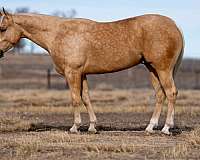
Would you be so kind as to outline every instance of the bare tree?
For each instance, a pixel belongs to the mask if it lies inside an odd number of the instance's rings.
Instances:
[[[75,9],[71,9],[71,10],[65,12],[63,11],[58,10],[54,12],[53,13],[52,15],[61,17],[70,18],[74,18],[77,14],[76,10]]]
[[[15,13],[28,13],[30,11],[28,7],[18,7],[17,9],[16,7]]]

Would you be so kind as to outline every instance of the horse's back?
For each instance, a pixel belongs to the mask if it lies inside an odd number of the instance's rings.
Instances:
[[[84,65],[84,73],[100,73],[113,72],[129,68],[140,63],[142,58],[156,66],[161,67],[169,67],[177,55],[181,47],[181,37],[180,33],[173,20],[167,17],[159,15],[152,15],[144,15],[121,20],[110,22],[98,22],[86,19],[78,19],[66,20],[66,26],[70,21],[70,35],[67,35],[65,39],[68,44],[68,46],[72,46],[71,50],[68,48],[69,55],[78,55],[73,59],[80,59],[80,66]],[[71,63],[73,63],[72,58],[70,58]]]

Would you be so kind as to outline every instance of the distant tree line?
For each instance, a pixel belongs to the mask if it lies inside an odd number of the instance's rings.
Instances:
[[[30,53],[34,53],[35,48],[35,44],[33,42],[26,40],[28,39],[22,38],[16,45],[13,50],[14,52],[19,53],[25,53],[25,47],[28,42],[30,46]],[[51,15],[62,17],[69,18],[74,18],[77,14],[76,10],[74,9],[70,9],[72,10],[64,11],[58,10],[54,11]],[[20,8],[16,8],[14,12],[15,13],[30,13],[28,12],[34,13],[38,13],[37,11],[35,12],[29,11],[31,10],[27,7],[18,7]]]

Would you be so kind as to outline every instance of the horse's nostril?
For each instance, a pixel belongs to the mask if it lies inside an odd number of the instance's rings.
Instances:
[[[2,50],[0,50],[0,57],[1,59],[4,55]]]

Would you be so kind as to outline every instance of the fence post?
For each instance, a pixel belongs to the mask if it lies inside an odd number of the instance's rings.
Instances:
[[[200,71],[196,70],[195,73],[195,89],[199,89],[200,88],[199,85],[199,75]]]
[[[51,70],[49,69],[47,69],[47,89],[51,89]]]

